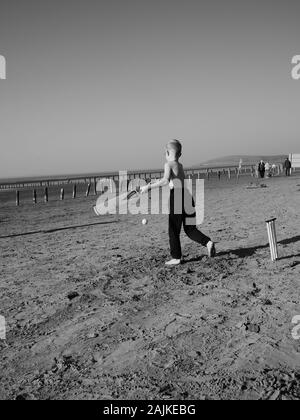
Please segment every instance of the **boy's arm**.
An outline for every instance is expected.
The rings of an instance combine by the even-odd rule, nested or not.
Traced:
[[[150,189],[162,187],[168,185],[170,181],[171,177],[171,169],[168,163],[166,163],[164,167],[164,175],[162,179],[158,181],[151,183],[151,182],[145,186],[143,187],[141,187],[141,193],[145,193],[146,192]]]

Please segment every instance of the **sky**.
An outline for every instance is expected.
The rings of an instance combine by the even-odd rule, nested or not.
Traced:
[[[183,162],[186,167],[217,157],[240,154],[262,155],[299,152],[300,127],[299,123],[300,81],[291,79],[292,57],[300,53],[300,33],[299,29],[300,3],[296,1],[192,0],[59,0],[28,0],[22,2],[14,0],[0,0],[0,52],[7,60],[7,80],[0,80],[0,178],[99,172],[117,170],[162,167],[164,159],[164,146],[170,139],[177,138],[183,142]]]

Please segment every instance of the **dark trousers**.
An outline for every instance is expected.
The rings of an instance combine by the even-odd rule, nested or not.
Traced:
[[[211,239],[205,235],[197,229],[196,225],[188,223],[190,219],[191,220],[195,219],[196,215],[195,213],[191,215],[187,215],[184,209],[184,204],[183,193],[182,196],[182,210],[181,214],[176,214],[175,210],[176,208],[174,204],[174,197],[175,195],[174,190],[171,190],[170,195],[170,199],[169,206],[170,204],[169,223],[169,238],[171,254],[172,258],[179,259],[182,257],[180,237],[181,228],[183,225],[184,231],[189,238],[194,241],[204,246],[206,246]],[[192,199],[193,207],[195,202]]]
[[[290,168],[286,168],[286,176],[290,176],[291,174],[291,169]]]
[[[265,174],[265,171],[264,170],[260,170],[259,173],[260,173],[260,177],[263,178],[264,178]]]

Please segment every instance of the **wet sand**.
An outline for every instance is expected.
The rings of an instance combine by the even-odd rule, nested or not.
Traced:
[[[300,175],[288,179],[276,178],[264,181],[268,188],[247,189],[245,182],[208,186],[205,195],[205,219],[201,229],[217,242],[217,257],[211,261],[206,255],[206,249],[200,248],[182,234],[182,241],[185,263],[178,267],[165,268],[164,263],[169,256],[167,232],[167,215],[148,216],[149,223],[144,227],[141,223],[143,216],[103,216],[98,218],[90,211],[96,197],[33,205],[29,202],[17,208],[11,204],[0,205],[0,315],[5,316],[7,324],[7,341],[0,340],[0,399],[7,399],[215,399],[300,399],[300,341],[292,338],[292,318],[300,313],[300,216]],[[276,216],[280,260],[271,263],[265,220]],[[77,226],[72,229],[58,230],[69,226]]]

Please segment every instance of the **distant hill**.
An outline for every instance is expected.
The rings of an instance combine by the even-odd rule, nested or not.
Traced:
[[[206,166],[238,166],[241,159],[245,165],[251,165],[255,164],[262,159],[266,162],[273,163],[282,163],[286,159],[287,155],[280,155],[235,155],[223,157],[218,158],[203,162],[197,165],[193,165],[193,167]]]

